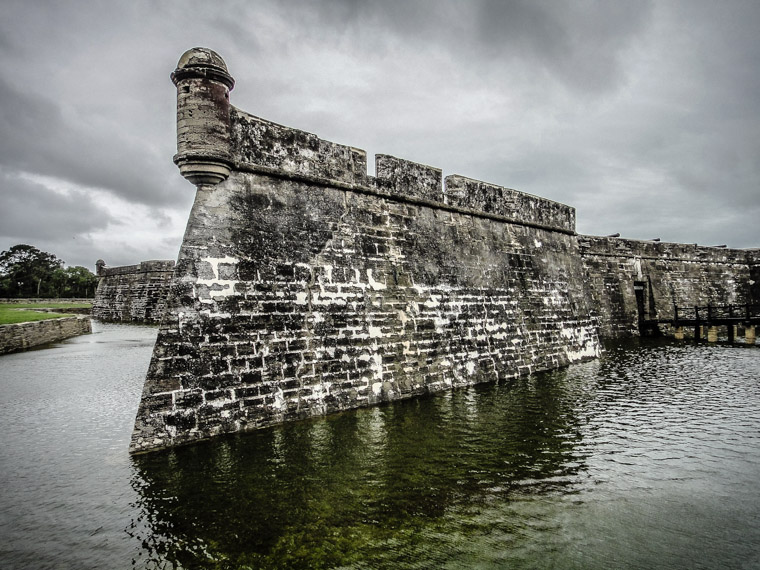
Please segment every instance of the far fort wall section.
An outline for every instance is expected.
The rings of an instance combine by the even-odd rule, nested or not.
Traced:
[[[135,265],[112,267],[107,267],[101,259],[96,264],[99,281],[92,309],[92,317],[102,321],[154,324],[160,323],[164,313],[169,292],[170,283],[175,264],[173,260],[161,260],[145,261]]]

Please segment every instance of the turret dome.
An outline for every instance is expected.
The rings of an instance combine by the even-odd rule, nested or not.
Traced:
[[[219,54],[209,48],[199,47],[195,47],[183,53],[178,62],[177,67],[171,76],[175,84],[184,78],[189,77],[206,77],[220,81],[224,84],[231,90],[234,86],[234,80],[229,73],[225,62]]]

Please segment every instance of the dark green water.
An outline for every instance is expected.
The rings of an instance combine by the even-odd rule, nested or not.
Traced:
[[[602,359],[557,372],[298,423],[132,459],[125,453],[154,329],[100,326],[99,332],[54,349],[0,358],[0,384],[9,396],[0,409],[0,425],[8,443],[0,453],[4,494],[0,502],[0,567],[7,568],[674,568],[760,568],[760,347],[660,343],[611,346]]]

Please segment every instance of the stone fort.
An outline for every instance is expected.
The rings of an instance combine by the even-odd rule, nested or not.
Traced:
[[[160,260],[144,261],[135,265],[108,267],[104,260],[97,260],[96,265],[96,272],[99,279],[92,308],[92,317],[107,322],[126,322],[146,324],[159,324],[163,317],[171,279],[175,264],[174,260]]]
[[[146,379],[130,447],[133,454],[327,413],[553,369],[600,355],[602,340],[640,334],[642,323],[673,318],[674,306],[759,302],[760,251],[576,235],[574,208],[539,197],[456,175],[443,178],[441,170],[387,155],[375,156],[376,176],[368,176],[366,152],[242,112],[229,102],[234,81],[221,57],[209,49],[195,48],[182,55],[172,77],[177,90],[177,164],[181,174],[196,186],[196,196],[169,289],[165,312]]]

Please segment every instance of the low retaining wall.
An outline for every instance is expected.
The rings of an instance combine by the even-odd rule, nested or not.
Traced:
[[[63,340],[75,336],[91,333],[91,323],[89,317],[76,316],[70,317],[4,325],[0,326],[0,354],[3,354],[25,350],[33,347]]]
[[[69,303],[74,304],[89,303],[93,303],[94,298],[0,298],[0,304],[50,304]]]

